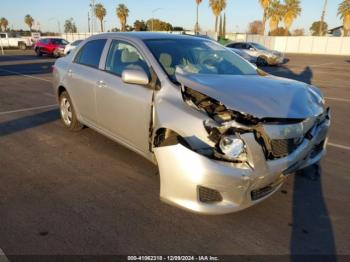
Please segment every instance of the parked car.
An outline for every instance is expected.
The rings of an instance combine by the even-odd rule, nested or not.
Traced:
[[[64,51],[64,55],[67,55],[68,54],[73,50],[82,42],[84,41],[82,40],[77,40],[73,41],[73,42],[66,45]]]
[[[63,55],[65,47],[68,43],[65,39],[59,38],[43,38],[41,39],[35,43],[34,48],[35,53],[36,51],[37,56],[42,56],[43,54],[48,55],[55,57],[59,57]]]
[[[227,45],[227,47],[231,48],[238,49],[256,59],[256,64],[262,66],[272,65],[276,65],[280,64],[284,62],[284,57],[283,53],[276,51],[271,50],[267,48],[260,44],[251,42],[235,42],[237,43],[232,43]]]
[[[228,48],[232,51],[246,60],[250,62],[255,64],[257,59],[256,58],[256,57],[251,56],[247,53],[241,50],[233,48]]]
[[[8,48],[12,47],[19,48],[19,49],[24,50],[27,48],[32,46],[32,42],[31,42],[30,38],[25,38],[20,36],[16,34],[11,33],[7,33],[1,32],[0,35],[0,45],[4,48]]]
[[[207,214],[222,214],[240,210],[260,202],[278,190],[289,175],[298,170],[318,162],[325,153],[328,129],[330,125],[329,110],[319,89],[307,84],[266,74],[218,43],[205,39],[179,35],[140,33],[111,33],[92,36],[70,54],[57,60],[53,68],[53,88],[58,100],[63,125],[71,131],[78,131],[85,125],[129,148],[158,165],[160,173],[160,198],[166,202],[196,212]]]

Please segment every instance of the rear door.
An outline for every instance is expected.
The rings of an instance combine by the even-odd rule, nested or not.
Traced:
[[[77,112],[84,121],[95,126],[97,122],[95,95],[97,86],[99,66],[102,53],[106,43],[107,39],[98,39],[96,40],[92,40],[86,43],[79,51],[71,64],[67,74],[67,81],[69,89],[68,91],[70,95]]]
[[[141,52],[132,44],[124,41],[116,40],[112,40],[107,55],[104,67],[104,71],[100,71],[100,77],[99,75],[100,84],[96,91],[97,114],[100,126],[123,143],[130,146],[145,155],[149,150],[148,140],[151,115],[151,107],[153,90],[148,87],[134,84],[127,84],[123,82],[121,77],[122,73],[125,69],[142,69],[149,75],[149,67]]]

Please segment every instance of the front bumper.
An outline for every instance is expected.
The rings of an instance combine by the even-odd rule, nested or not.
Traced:
[[[241,135],[246,144],[250,165],[244,164],[236,164],[214,160],[197,153],[179,144],[170,146],[155,148],[154,150],[159,167],[161,184],[160,189],[160,195],[161,199],[168,203],[196,212],[204,214],[223,214],[238,211],[253,205],[265,199],[278,190],[286,178],[288,174],[295,172],[297,170],[318,162],[325,153],[326,142],[322,143],[327,140],[327,135],[330,124],[330,120],[326,120],[320,125],[314,127],[309,138],[305,138],[304,141],[294,152],[287,156],[276,160],[267,160],[261,146],[256,140],[253,134],[249,133]],[[222,197],[221,201],[213,203],[205,203],[200,200],[198,189],[202,187],[208,188],[219,192]],[[322,144],[321,148],[318,147]]]

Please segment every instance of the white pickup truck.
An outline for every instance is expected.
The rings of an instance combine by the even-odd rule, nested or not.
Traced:
[[[16,47],[20,49],[24,50],[27,48],[32,46],[33,44],[31,37],[26,38],[24,37],[20,37],[16,35],[14,35],[10,33],[5,33],[1,32],[0,35],[0,46],[4,47],[2,48]]]

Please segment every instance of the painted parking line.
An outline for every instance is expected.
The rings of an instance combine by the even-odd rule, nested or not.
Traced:
[[[327,145],[330,146],[346,150],[350,150],[350,146],[340,145],[341,144],[332,143],[328,142]]]
[[[30,78],[43,81],[47,82],[51,82],[50,83],[53,81],[45,79],[44,78],[36,77],[20,73],[13,71],[0,68],[0,71],[4,71],[5,72],[14,74]]]
[[[59,106],[57,104],[53,104],[51,105],[42,106],[27,108],[21,109],[8,111],[0,112],[0,116],[3,115],[11,114],[16,113],[29,111],[42,110],[40,109],[54,108]]]
[[[325,97],[326,100],[332,100],[344,102],[350,102],[350,99],[340,98],[329,97]]]
[[[9,262],[9,261],[5,254],[0,247],[0,262]]]

